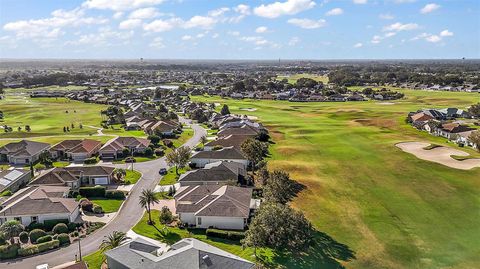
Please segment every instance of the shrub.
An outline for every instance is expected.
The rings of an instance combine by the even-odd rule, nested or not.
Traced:
[[[219,150],[223,148],[224,147],[220,145],[216,145],[211,149],[215,151],[218,150]]]
[[[30,245],[22,248],[18,249],[18,256],[30,256],[39,253],[39,250],[37,245]]]
[[[209,236],[214,237],[231,240],[238,241],[244,238],[245,236],[244,232],[240,231],[230,231],[226,230],[212,229],[211,228],[206,230],[206,235]]]
[[[10,245],[6,245],[0,246],[0,260],[9,259],[17,257],[17,253],[19,248],[20,248],[18,244],[14,244]]]
[[[83,196],[88,198],[91,197],[105,197],[106,192],[106,188],[102,186],[96,186],[94,187],[81,187],[79,190],[79,194]]]
[[[6,243],[6,240],[3,234],[0,233],[0,246],[3,245],[7,244]]]
[[[68,230],[68,226],[64,223],[59,223],[55,225],[52,230],[54,234],[56,234],[67,233],[69,229]]]
[[[163,142],[163,143],[166,147],[171,148],[173,147],[173,143],[172,141],[168,139],[164,139]]]
[[[27,244],[29,240],[29,236],[28,233],[24,231],[25,232],[21,232],[19,235],[19,238],[21,242],[25,244],[26,242]]]
[[[44,224],[43,223],[33,222],[29,224],[26,228],[27,231],[31,231],[37,229],[39,229],[44,230],[45,228]]]
[[[44,164],[38,163],[34,165],[35,170],[41,170],[46,169],[46,166]]]
[[[51,231],[58,223],[62,223],[66,224],[70,222],[69,221],[68,219],[54,219],[50,220],[45,220],[44,223],[46,232],[47,231]]]
[[[81,201],[83,198],[84,200],[83,196],[79,195],[77,195],[75,200],[77,201]]]
[[[77,225],[75,223],[71,222],[67,224],[68,230],[70,232],[75,231],[77,227]]]
[[[78,231],[75,231],[69,234],[73,237],[78,237],[79,233]]]
[[[159,157],[164,155],[164,151],[161,149],[155,149],[155,151],[154,152],[156,156],[160,156]]]
[[[104,213],[103,209],[100,205],[94,204],[93,207],[93,213],[98,214]]]
[[[87,199],[80,202],[80,205],[84,212],[85,211],[92,212],[93,210],[93,203]]]
[[[56,248],[57,248],[61,245],[60,244],[59,240],[53,240],[48,242],[37,244],[38,250],[39,248],[39,252],[42,252]]]
[[[144,155],[147,156],[152,156],[154,152],[152,148],[148,147],[147,147],[144,152]]]
[[[46,235],[46,236],[41,237],[36,240],[36,244],[39,244],[52,241],[53,239],[54,238],[50,235]]]
[[[84,164],[96,164],[98,161],[97,157],[93,156],[95,157],[88,158],[84,160]]]
[[[39,238],[47,235],[46,232],[40,229],[35,229],[31,231],[30,232],[29,234],[30,242],[35,243]]]
[[[110,191],[106,191],[106,193],[105,197],[109,199],[125,199],[126,195],[125,196],[125,192],[118,190],[108,190]]]
[[[12,194],[13,193],[9,190],[7,190],[3,191],[1,194],[0,192],[0,197],[7,196],[11,196]]]
[[[62,234],[58,234],[57,238],[60,244],[60,245],[64,246],[62,245],[67,245],[71,243],[69,235],[65,233],[60,233]]]

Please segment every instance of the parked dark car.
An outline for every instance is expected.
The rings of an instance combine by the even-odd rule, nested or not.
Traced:
[[[166,175],[167,173],[167,169],[166,168],[162,168],[159,170],[159,174],[162,175]]]

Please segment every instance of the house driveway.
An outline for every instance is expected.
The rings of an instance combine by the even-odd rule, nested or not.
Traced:
[[[152,207],[152,209],[160,210],[165,206],[167,206],[170,210],[173,213],[171,214],[176,214],[175,207],[175,200],[173,199],[165,199],[163,200],[159,200],[161,201],[157,204],[154,204]]]

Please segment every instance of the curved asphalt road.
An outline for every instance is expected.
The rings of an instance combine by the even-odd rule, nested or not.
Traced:
[[[101,229],[81,240],[82,252],[82,257],[97,250],[104,236],[108,235],[114,231],[121,231],[126,232],[130,230],[139,220],[143,216],[144,210],[139,204],[139,197],[143,189],[153,189],[159,182],[161,178],[158,173],[159,169],[168,167],[164,158],[154,160],[135,164],[134,169],[142,173],[142,178],[135,185],[132,189],[122,207],[114,219]],[[49,268],[75,260],[75,255],[78,254],[78,243],[76,242],[67,247],[47,253],[35,256],[0,263],[0,268],[31,269],[36,267],[36,265],[49,263]],[[199,143],[202,136],[206,135],[205,129],[196,124],[190,125],[194,131],[194,136],[183,145],[193,148]],[[185,123],[189,124],[185,119],[181,119]]]

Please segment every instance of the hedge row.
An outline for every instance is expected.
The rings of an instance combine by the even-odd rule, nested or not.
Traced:
[[[106,195],[106,188],[102,186],[96,186],[94,187],[82,187],[79,189],[79,193],[81,196],[89,198],[90,197],[105,197]]]
[[[245,233],[241,231],[234,231],[222,230],[210,228],[206,230],[206,235],[208,236],[226,239],[236,241],[238,241],[244,238],[245,237]]]
[[[107,190],[106,193],[105,197],[109,199],[125,199],[126,197],[125,193],[124,191],[116,190]]]
[[[69,220],[67,219],[55,219],[53,220],[45,220],[44,223],[45,230],[50,231],[58,224],[61,223],[68,224],[69,222]]]
[[[37,239],[36,242],[37,244],[41,244],[43,243],[52,241],[53,239],[51,235],[45,235],[47,236],[43,236]]]
[[[37,246],[39,250],[39,252],[43,252],[49,250],[57,248],[60,246],[60,241],[58,240],[53,240],[48,242],[37,244]]]
[[[12,244],[14,245],[6,245],[0,246],[0,260],[15,258],[17,255],[18,249],[21,247],[17,244]]]

